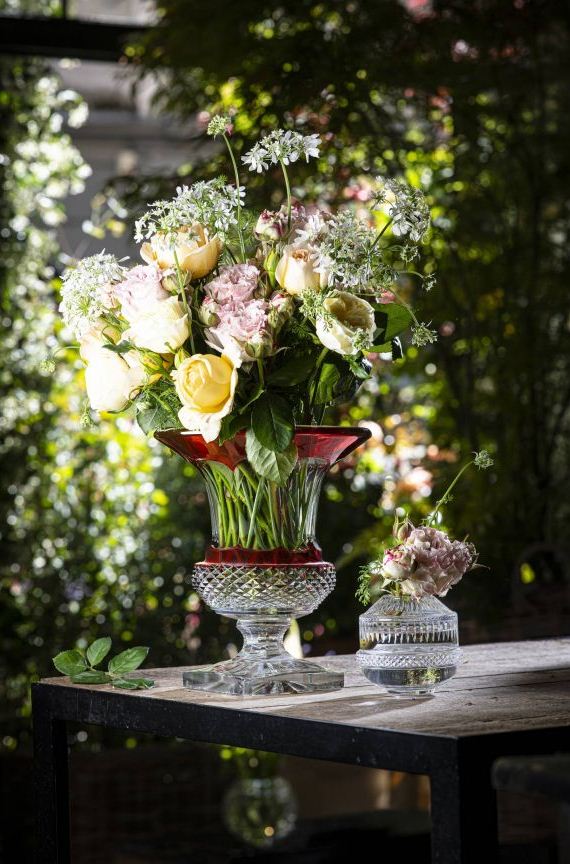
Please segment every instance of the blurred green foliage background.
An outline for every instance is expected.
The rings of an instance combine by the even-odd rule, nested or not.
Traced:
[[[438,343],[420,352],[408,344],[402,361],[379,364],[377,382],[364,388],[356,402],[327,420],[372,421],[374,436],[358,464],[332,474],[323,496],[319,533],[326,555],[340,564],[338,589],[301,629],[306,651],[353,650],[359,609],[354,597],[357,566],[387,538],[396,506],[421,515],[470,452],[486,447],[497,460],[491,475],[470,474],[446,514],[446,524],[458,536],[471,535],[488,569],[469,576],[448,600],[461,611],[465,639],[506,638],[554,634],[570,622],[568,593],[569,341],[569,89],[568,14],[564,4],[519,1],[419,3],[291,0],[287,3],[159,2],[161,21],[144,40],[127,48],[131,75],[157,74],[159,106],[184,120],[197,114],[205,125],[211,111],[237,109],[234,138],[238,152],[262,131],[284,123],[324,136],[318,170],[295,165],[294,186],[335,205],[365,199],[369,172],[400,176],[426,190],[435,222],[426,261],[439,274],[437,287],[416,299],[422,317],[440,331]],[[202,607],[188,580],[193,562],[200,558],[209,524],[204,492],[192,469],[144,439],[127,418],[84,429],[80,366],[69,351],[51,374],[41,373],[41,361],[56,345],[58,280],[63,264],[54,235],[66,196],[80,187],[87,170],[65,127],[80,121],[81,104],[60,89],[56,77],[39,61],[0,60],[1,218],[0,241],[1,367],[0,456],[0,633],[0,740],[9,751],[28,739],[29,681],[50,673],[50,658],[61,649],[107,633],[118,643],[150,644],[152,666],[218,659],[235,641],[234,627]],[[104,194],[121,197],[131,222],[154,196],[174,194],[175,185],[228,169],[222,149],[203,161],[181,165],[175,177],[116,178]],[[247,177],[252,207],[280,203],[280,178],[270,175],[271,199],[256,177]],[[101,232],[108,226],[104,195],[91,221]]]

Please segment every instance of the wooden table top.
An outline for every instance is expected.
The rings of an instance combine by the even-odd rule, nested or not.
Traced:
[[[43,679],[41,683],[85,691],[110,692],[125,699],[173,701],[310,721],[321,721],[363,728],[460,738],[476,735],[570,726],[570,638],[476,645],[463,648],[463,661],[455,677],[439,687],[434,698],[422,700],[395,699],[379,688],[369,684],[358,669],[354,656],[329,656],[317,659],[326,667],[343,670],[345,674],[345,689],[322,694],[261,696],[242,698],[187,690],[181,684],[183,668],[145,669],[144,674],[155,679],[155,687],[146,691],[128,691],[114,689],[108,685],[74,685],[65,677]]]

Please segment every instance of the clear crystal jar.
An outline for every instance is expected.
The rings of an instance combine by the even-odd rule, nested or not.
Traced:
[[[375,684],[386,688],[392,695],[409,698],[416,698],[433,694],[436,687],[455,675],[461,652],[458,641],[458,616],[435,597],[426,596],[418,600],[411,598],[399,598],[386,593],[361,616],[359,620],[361,650],[357,653],[357,660],[366,678]]]

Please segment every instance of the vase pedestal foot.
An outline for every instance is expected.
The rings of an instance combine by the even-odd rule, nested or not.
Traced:
[[[183,673],[183,685],[190,689],[239,696],[252,696],[278,694],[296,694],[332,691],[343,688],[344,682],[344,673],[325,669],[315,662],[296,659],[288,655],[264,659],[251,659],[241,658],[239,654],[236,658],[211,665],[192,667]]]

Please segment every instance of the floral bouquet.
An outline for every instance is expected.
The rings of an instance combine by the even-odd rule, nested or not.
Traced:
[[[458,583],[466,572],[478,566],[478,555],[472,542],[452,540],[445,531],[434,527],[440,516],[442,506],[450,500],[452,490],[463,473],[473,464],[480,469],[486,469],[492,466],[493,462],[486,450],[474,454],[474,458],[462,468],[422,525],[415,527],[407,518],[402,522],[396,517],[393,530],[394,545],[386,548],[382,556],[371,562],[362,569],[358,595],[364,603],[369,602],[371,590],[376,587],[383,593],[391,594],[398,598],[418,601],[427,596],[445,596],[451,587]]]
[[[324,560],[314,532],[319,492],[327,469],[368,438],[368,429],[321,426],[327,405],[351,399],[373,369],[369,359],[400,354],[399,334],[411,326],[415,346],[435,341],[436,333],[418,320],[400,285],[413,275],[429,290],[435,277],[410,268],[429,229],[429,209],[422,193],[396,180],[374,180],[366,214],[349,205],[334,212],[323,205],[292,198],[289,170],[293,164],[319,156],[320,137],[279,129],[262,138],[241,160],[253,172],[282,171],[286,199],[278,209],[249,213],[230,139],[231,123],[229,117],[214,117],[207,131],[226,142],[234,174],[233,184],[220,177],[178,188],[174,199],[154,202],[136,224],[136,237],[144,263],[130,268],[104,252],[83,261],[63,276],[61,311],[66,325],[76,333],[83,362],[90,409],[114,413],[133,408],[139,425],[197,467],[206,483],[212,516],[212,542],[193,572],[193,585],[207,604],[222,615],[237,618],[245,646],[233,660],[187,670],[182,678],[188,687],[234,694],[252,694],[338,689],[343,673],[291,657],[283,648],[283,638],[292,618],[311,613],[335,586],[335,567]]]
[[[410,268],[430,227],[428,207],[422,192],[395,180],[374,179],[366,216],[349,205],[333,213],[328,207],[292,198],[289,171],[294,163],[319,156],[320,136],[277,130],[263,137],[241,160],[253,172],[282,171],[286,196],[282,207],[252,215],[245,207],[245,195],[231,143],[231,118],[218,116],[209,123],[208,134],[221,137],[228,148],[234,175],[234,184],[221,177],[178,188],[174,199],[154,202],[137,222],[135,235],[144,264],[129,266],[104,252],[81,261],[63,275],[61,310],[65,324],[78,338],[90,410],[118,413],[133,408],[142,430],[184,429],[220,446],[244,432],[249,461],[258,475],[283,485],[296,463],[295,426],[322,423],[326,406],[351,399],[372,368],[368,358],[399,356],[398,335],[410,327],[415,346],[435,341],[436,333],[419,320],[398,286],[412,273],[428,291],[435,277]]]

